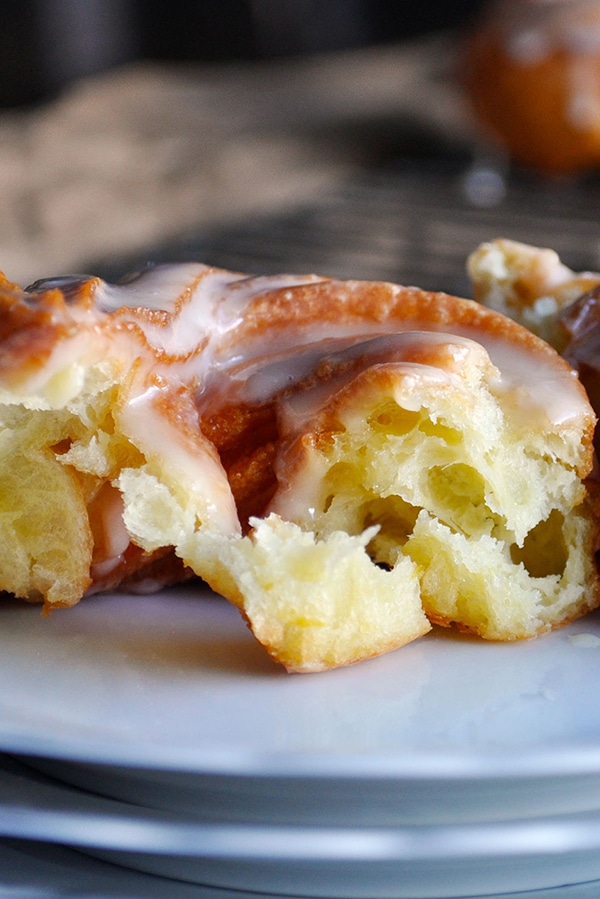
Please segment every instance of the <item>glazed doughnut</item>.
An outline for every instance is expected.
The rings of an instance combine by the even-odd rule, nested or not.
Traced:
[[[497,0],[488,6],[466,41],[461,68],[461,78],[476,119],[487,135],[497,142],[517,162],[550,174],[569,174],[597,167],[600,162],[600,4],[595,0]]]
[[[590,476],[595,415],[572,368],[545,342],[505,316],[472,301],[387,283],[336,280],[314,276],[249,277],[193,263],[148,268],[116,285],[86,275],[44,280],[24,290],[4,279],[0,285],[0,475],[3,485],[0,521],[0,589],[51,608],[76,604],[84,595],[117,587],[147,591],[195,574],[237,606],[262,646],[290,671],[317,671],[355,662],[389,651],[425,634],[433,624],[454,625],[489,639],[529,638],[595,608],[600,600],[595,559],[598,531]]]

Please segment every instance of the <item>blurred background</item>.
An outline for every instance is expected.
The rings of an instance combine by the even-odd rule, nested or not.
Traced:
[[[460,25],[482,5],[482,0],[456,0],[451,4],[438,0],[422,0],[417,5],[388,0],[173,0],[167,4],[162,0],[2,0],[3,53],[0,62],[0,102],[4,107],[36,102],[76,78],[136,59],[185,61],[255,60],[352,48],[406,39],[420,34]]]
[[[55,274],[84,270],[115,278],[148,261],[195,259],[247,272],[310,271],[343,277],[383,278],[466,294],[465,256],[481,241],[501,235],[555,247],[573,267],[600,268],[597,165],[589,165],[574,177],[552,177],[517,162],[482,128],[465,96],[463,53],[485,10],[482,0],[423,0],[416,4],[376,0],[63,0],[3,0],[0,70],[0,269],[22,285]],[[528,0],[514,0],[519,9],[560,6]]]

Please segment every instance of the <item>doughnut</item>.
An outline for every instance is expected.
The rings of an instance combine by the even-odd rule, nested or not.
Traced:
[[[562,262],[557,252],[551,248],[539,247],[506,238],[498,238],[481,243],[468,257],[466,265],[474,299],[488,307],[494,309],[515,320],[562,351],[565,344],[565,333],[560,321],[562,312],[582,296],[600,283],[600,274],[592,271],[575,272]]]
[[[600,414],[600,274],[592,271],[575,272],[563,263],[555,251],[501,238],[481,244],[471,253],[467,261],[467,269],[472,285],[474,298],[488,307],[496,309],[522,323],[553,344],[577,371],[596,415]],[[596,431],[596,450],[600,450],[600,433]]]
[[[0,285],[0,590],[53,610],[110,589],[150,592],[195,576],[233,603],[268,654],[290,672],[318,672],[375,657],[424,636],[434,625],[451,626],[492,641],[531,638],[588,612],[600,603],[595,555],[598,539],[596,491],[591,480],[595,415],[573,368],[549,344],[503,314],[474,301],[383,282],[344,281],[312,275],[250,276],[195,263],[147,267],[115,284],[85,275],[45,279],[23,289],[3,277]]]
[[[518,163],[551,175],[570,175],[597,167],[600,162],[600,4],[594,0],[498,0],[487,6],[465,40],[459,69],[464,91],[482,133],[496,143]]]

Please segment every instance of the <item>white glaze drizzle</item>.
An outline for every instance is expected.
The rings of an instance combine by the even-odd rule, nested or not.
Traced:
[[[99,281],[95,289],[94,300],[97,308],[105,314],[119,310],[123,323],[131,320],[138,326],[140,318],[136,315],[130,320],[125,308],[145,307],[157,312],[164,311],[170,315],[168,326],[160,322],[146,321],[142,324],[145,339],[158,353],[185,358],[205,342],[209,351],[217,346],[242,320],[245,312],[252,299],[268,290],[283,289],[324,280],[311,276],[296,276],[249,277],[190,263],[158,266],[144,270],[136,277],[123,284],[112,285]]]
[[[98,280],[95,290],[93,307],[76,313],[90,329],[87,341],[79,334],[59,343],[35,381],[49,380],[66,361],[72,365],[82,354],[86,363],[109,353],[129,368],[136,357],[141,363],[140,374],[130,399],[133,403],[148,387],[148,376],[163,378],[165,384],[193,385],[201,394],[207,383],[217,394],[219,381],[234,401],[262,402],[304,377],[325,356],[383,335],[420,331],[429,333],[448,329],[421,318],[405,320],[392,316],[379,322],[340,310],[338,316],[300,325],[291,318],[289,328],[279,322],[272,328],[266,318],[251,340],[245,340],[243,324],[253,300],[267,292],[290,290],[286,300],[294,310],[294,287],[326,281],[312,276],[279,276],[252,278],[215,270],[199,264],[176,264],[149,269],[124,285],[110,285]],[[588,413],[587,401],[580,390],[575,373],[559,364],[552,354],[545,365],[543,354],[479,327],[453,323],[452,335],[482,344],[499,373],[495,390],[518,393],[528,410],[537,408],[556,427]],[[144,316],[131,304],[134,297],[151,309],[168,313],[160,322]]]
[[[278,299],[296,310],[294,289],[325,281],[314,276],[250,278],[216,270],[195,263],[151,268],[125,284],[109,285],[95,278],[92,303],[70,303],[67,310],[82,327],[58,341],[46,362],[33,377],[36,389],[45,392],[67,366],[84,368],[109,356],[124,371],[135,371],[128,383],[128,392],[117,414],[120,428],[148,459],[163,459],[175,482],[180,472],[185,485],[191,485],[203,511],[227,535],[239,533],[239,522],[229,483],[213,445],[199,433],[191,444],[159,406],[164,394],[176,386],[193,392],[200,413],[228,402],[264,403],[291,390],[325,362],[337,370],[336,376],[284,406],[290,428],[301,429],[341,385],[357,359],[369,366],[384,358],[389,351],[398,358],[416,342],[433,348],[448,347],[447,361],[428,377],[453,377],[468,353],[487,353],[494,367],[488,386],[501,398],[505,412],[527,423],[539,422],[560,429],[592,414],[574,373],[550,352],[547,365],[543,354],[475,326],[452,326],[452,335],[438,329],[424,318],[403,320],[396,315],[378,322],[340,308],[339,315],[306,322],[290,316],[291,326],[279,320],[274,327],[266,317],[249,341],[244,339],[245,323],[254,300],[269,291],[279,291]],[[153,314],[146,314],[135,304],[141,304]]]

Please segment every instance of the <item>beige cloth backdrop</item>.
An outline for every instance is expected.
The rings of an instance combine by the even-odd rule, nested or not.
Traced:
[[[455,46],[452,36],[442,35],[417,43],[278,62],[186,68],[140,63],[72,84],[63,94],[40,108],[0,113],[0,266],[9,278],[24,284],[41,277],[81,270],[94,261],[128,253],[194,228],[210,227],[313,200],[362,167],[383,126],[399,130],[417,124],[443,132],[446,140],[465,140],[470,126],[453,77]]]

